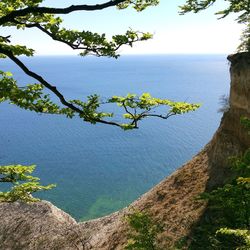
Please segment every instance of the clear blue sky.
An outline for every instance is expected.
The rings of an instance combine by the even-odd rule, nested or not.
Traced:
[[[152,7],[138,14],[134,9],[118,10],[114,7],[100,11],[90,12],[76,12],[64,17],[64,26],[68,28],[83,30],[89,30],[106,34],[110,36],[114,34],[124,33],[127,29],[131,28],[135,30],[148,31],[154,34],[154,39],[146,42],[137,43],[132,49],[128,47],[123,47],[120,52],[123,54],[167,54],[171,53],[178,54],[191,54],[195,53],[212,54],[216,53],[227,54],[235,52],[236,48],[239,43],[239,39],[242,27],[234,21],[235,16],[231,16],[225,19],[218,20],[214,13],[225,6],[224,0],[218,0],[218,2],[214,7],[202,12],[198,14],[187,14],[181,17],[178,13],[178,6],[184,3],[184,0],[161,0],[160,6]],[[11,32],[1,29],[4,34],[12,33],[12,41],[17,43],[26,44],[36,50],[37,54],[70,54],[75,53],[65,45],[53,41],[39,32],[30,30],[24,32],[11,29]],[[47,0],[43,4],[60,7],[64,7],[71,4],[92,4],[104,2],[107,0],[80,0],[76,1],[64,0],[57,1]]]

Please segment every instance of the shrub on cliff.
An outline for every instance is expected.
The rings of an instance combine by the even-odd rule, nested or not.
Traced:
[[[129,231],[127,237],[128,237],[128,241],[126,246],[125,249],[132,250],[160,250],[158,237],[161,232],[163,232],[164,228],[162,224],[155,220],[153,218],[149,213],[145,212],[134,211],[134,212],[126,216],[126,219],[128,223],[129,227]]]

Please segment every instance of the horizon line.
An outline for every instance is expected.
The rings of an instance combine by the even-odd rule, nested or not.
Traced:
[[[175,56],[188,55],[186,56],[191,55],[228,55],[235,54],[238,52],[224,53],[216,53],[218,52],[210,53],[203,52],[201,53],[149,53],[127,54],[120,54],[119,57],[128,56],[166,56],[177,55]],[[75,56],[86,57],[103,58],[110,58],[112,57],[102,56],[100,57],[93,55],[80,56],[79,54],[34,54],[33,58],[34,57],[39,56],[71,56],[69,57]]]

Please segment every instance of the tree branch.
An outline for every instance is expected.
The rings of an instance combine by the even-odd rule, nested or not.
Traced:
[[[70,47],[75,50],[76,49],[89,49],[86,47],[81,47],[78,45],[71,44],[71,43],[64,40],[55,36],[54,34],[50,32],[42,26],[40,24],[36,23],[32,24],[28,24],[22,23],[18,21],[14,20],[13,23],[19,24],[21,25],[25,25],[25,27],[30,28],[36,28],[43,32],[53,39],[53,40],[58,41],[64,43]]]
[[[30,14],[68,14],[72,12],[79,11],[90,11],[101,10],[110,7],[115,6],[123,2],[125,2],[125,0],[111,0],[102,4],[90,5],[72,5],[68,7],[64,8],[60,8],[42,7],[36,6],[38,7],[29,7],[22,9],[13,11],[8,14],[7,15],[0,18],[0,25],[2,25],[8,22],[12,22],[16,17],[19,17],[24,16]]]
[[[165,115],[152,114],[148,114],[142,116],[144,117],[155,117],[163,119],[167,119],[172,116],[177,114],[171,112],[169,113],[168,114],[164,116]]]
[[[1,36],[0,34],[0,42],[1,40],[7,43],[10,43],[10,39],[9,41],[10,35],[8,36]]]
[[[101,45],[94,47],[89,47],[83,44],[81,40],[72,42],[67,41],[59,36],[58,37],[58,33],[55,33],[51,32],[47,29],[38,23],[25,23],[15,20],[11,21],[17,25],[23,25],[28,28],[36,28],[38,29],[47,35],[51,38],[56,41],[58,41],[67,45],[74,50],[85,50],[88,54],[89,55],[94,55],[99,57],[104,56],[108,56],[106,55],[101,52],[106,50],[105,45],[101,46]],[[133,41],[128,41],[117,43],[111,51],[115,53],[116,52],[124,45],[129,45],[130,47],[132,43],[138,42],[143,40],[142,38],[144,34],[143,32],[136,31],[135,36],[136,34],[136,39],[135,37]],[[113,57],[117,58],[117,55],[107,55]],[[140,33],[142,36],[141,38],[139,35]]]
[[[1,45],[0,48],[0,53],[5,55],[15,63],[29,76],[35,79],[41,83],[44,86],[55,94],[59,99],[61,103],[65,106],[69,108],[75,112],[83,116],[84,119],[89,121],[106,124],[117,126],[121,127],[119,126],[121,125],[115,122],[107,121],[99,119],[96,119],[92,118],[88,120],[88,118],[84,111],[80,109],[71,103],[66,100],[63,95],[59,92],[55,86],[53,86],[49,83],[42,77],[34,72],[29,70],[23,63],[23,62],[18,59],[11,51],[1,48]]]

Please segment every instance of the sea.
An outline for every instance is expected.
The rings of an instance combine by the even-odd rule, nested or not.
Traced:
[[[0,165],[20,164],[37,166],[34,175],[39,176],[43,185],[54,183],[58,186],[52,190],[41,193],[36,196],[51,202],[78,220],[84,221],[106,215],[125,207],[172,173],[195,155],[209,142],[219,125],[222,114],[218,112],[221,96],[228,95],[230,83],[229,72],[229,65],[225,55],[126,55],[117,59],[71,56],[39,56],[32,58],[20,58],[30,69],[41,75],[50,83],[57,86],[67,99],[84,99],[91,94],[99,94],[103,101],[114,95],[125,95],[129,93],[141,94],[147,92],[155,97],[201,104],[199,110],[187,114],[174,116],[166,120],[151,118],[145,119],[136,130],[124,131],[117,127],[102,124],[92,125],[85,122],[78,118],[69,119],[60,115],[39,114],[21,109],[6,102],[0,104]],[[34,79],[28,77],[13,63],[7,60],[0,60],[0,69],[4,71],[11,71],[20,86],[30,83],[37,83]],[[120,108],[103,105],[103,111],[115,110],[121,116]],[[52,99],[57,101],[56,97],[51,94]],[[120,116],[113,118],[118,122]]]

